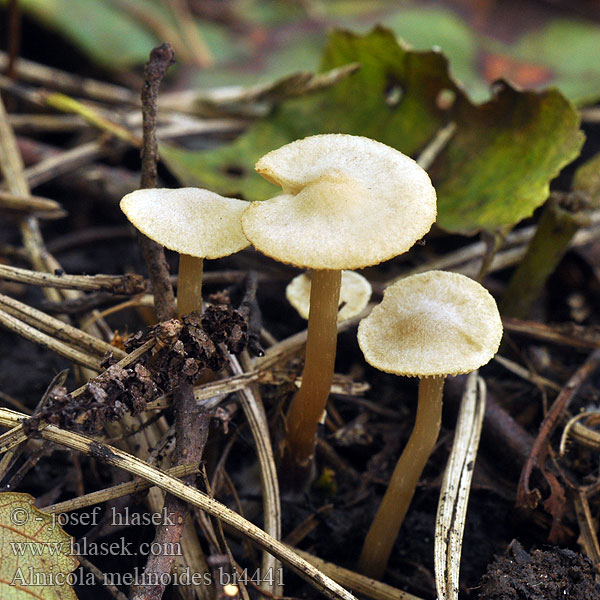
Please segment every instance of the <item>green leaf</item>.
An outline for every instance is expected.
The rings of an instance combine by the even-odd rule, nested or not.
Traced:
[[[389,30],[378,28],[363,37],[344,31],[332,32],[321,68],[328,70],[355,61],[363,65],[359,71],[325,92],[282,102],[269,117],[258,122],[231,145],[212,151],[193,152],[162,146],[161,156],[183,184],[207,187],[227,195],[241,195],[250,200],[262,200],[277,194],[277,189],[253,172],[253,165],[263,154],[290,141],[313,134],[339,132],[372,137],[414,157],[431,142],[440,128],[450,122],[456,122],[457,131],[429,170],[438,193],[438,225],[449,231],[467,233],[513,225],[530,214],[547,199],[551,179],[579,154],[584,138],[580,130],[578,113],[558,91],[520,92],[507,85],[500,85],[491,101],[476,107],[449,76],[447,60],[441,53],[409,51],[400,44]]]
[[[154,0],[27,0],[20,0],[23,11],[59,33],[80,49],[95,62],[108,70],[119,70],[145,63],[151,50],[166,39],[174,45],[179,62],[189,61],[190,57],[179,51],[187,45],[184,32],[166,3]],[[206,44],[215,64],[239,59],[244,56],[244,51],[224,27],[198,19],[195,24],[200,37]],[[5,4],[8,0],[0,0],[0,4]]]
[[[146,30],[141,23],[119,10],[108,1],[88,0],[21,0],[20,4],[23,11],[33,16],[50,28],[55,30],[80,48],[98,63],[108,69],[118,69],[145,62],[150,52],[159,42],[156,37]]]
[[[579,129],[579,114],[557,90],[542,92],[519,92],[504,84],[489,102],[466,111],[459,117],[457,133],[434,164],[430,172],[438,193],[438,224],[448,231],[468,233],[482,228],[490,231],[503,226],[512,226],[530,214],[548,198],[550,182],[564,166],[578,156],[585,137]]]

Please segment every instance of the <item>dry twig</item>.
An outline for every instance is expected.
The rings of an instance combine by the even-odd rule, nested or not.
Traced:
[[[85,454],[105,463],[127,471],[132,474],[143,478],[155,485],[214,516],[249,538],[259,546],[269,551],[329,598],[345,600],[355,600],[354,596],[287,547],[267,534],[259,528],[222,504],[198,490],[187,485],[179,480],[131,455],[115,447],[103,444],[89,437],[49,425],[38,433],[44,439]],[[26,415],[0,407],[0,426],[11,428],[17,426]]]

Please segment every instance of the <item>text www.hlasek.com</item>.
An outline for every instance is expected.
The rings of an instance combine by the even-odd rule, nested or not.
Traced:
[[[10,542],[11,550],[15,556],[57,556],[61,555],[80,556],[145,556],[149,555],[170,556],[182,556],[182,551],[180,543],[166,542],[168,543],[148,542],[141,543],[135,550],[133,542],[128,542],[122,537],[116,542],[87,542],[86,537],[77,542],[73,539],[68,542]]]

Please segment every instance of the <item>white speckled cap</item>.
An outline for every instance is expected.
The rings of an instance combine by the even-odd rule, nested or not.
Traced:
[[[284,194],[267,201],[252,203],[241,218],[245,235],[259,251],[280,261],[305,268],[324,269],[355,269],[377,264],[405,252],[430,230],[436,216],[436,194],[427,173],[414,161],[393,148],[367,138],[342,134],[316,135],[293,142],[267,154],[258,161],[256,169],[263,177],[282,187]]]
[[[499,348],[503,330],[500,316],[495,300],[483,286],[469,278],[459,274],[440,271],[431,271],[402,279],[385,290],[383,300],[360,324],[358,330],[358,341],[367,362],[379,370],[400,375],[424,377],[462,374],[475,370],[490,361]]]
[[[127,195],[121,200],[120,207],[132,224],[148,237],[169,249],[179,253],[203,258],[214,259],[235,253],[250,245],[241,229],[241,215],[248,206],[247,202],[237,199],[223,197],[207,190],[196,188],[162,189],[154,188],[138,190]]]
[[[372,292],[371,286],[367,279],[361,275],[352,271],[342,271],[339,303],[341,307],[338,313],[338,322],[349,319],[360,313],[368,305]],[[305,273],[294,278],[288,285],[286,289],[286,297],[302,318],[308,319],[310,306],[311,276]]]

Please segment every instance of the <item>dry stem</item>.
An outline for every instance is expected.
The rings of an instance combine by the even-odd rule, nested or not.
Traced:
[[[38,432],[44,439],[86,454],[96,459],[143,478],[168,492],[205,511],[246,536],[278,558],[329,598],[348,600],[355,600],[354,596],[288,548],[256,526],[222,504],[198,490],[187,485],[179,480],[131,455],[115,447],[103,444],[84,435],[66,431],[51,425]],[[0,407],[0,426],[12,428],[18,425],[28,415]]]
[[[156,138],[157,106],[157,99],[159,86],[168,68],[174,61],[174,54],[170,45],[165,44],[152,50],[144,72],[144,85],[141,96],[143,117],[143,142],[141,154],[142,160],[141,188],[156,188],[157,178],[158,149]],[[177,313],[175,299],[169,276],[169,268],[166,261],[163,248],[158,244],[140,233],[138,239],[143,252],[153,289],[156,315],[159,321],[164,321],[174,317]]]

